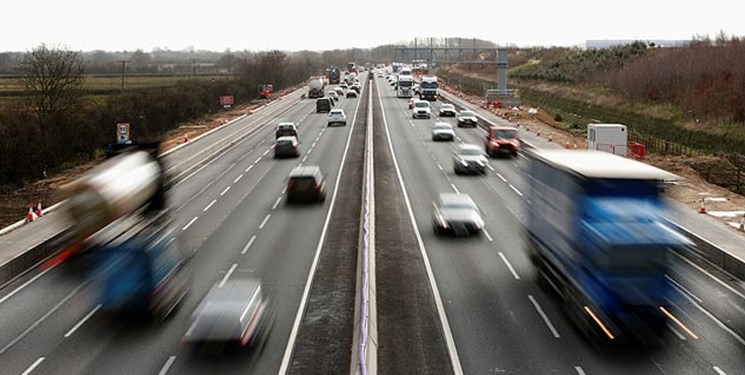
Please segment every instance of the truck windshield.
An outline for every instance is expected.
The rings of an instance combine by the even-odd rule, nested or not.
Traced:
[[[421,88],[424,89],[437,89],[438,87],[438,83],[436,82],[422,82],[421,84]]]
[[[412,87],[412,82],[410,81],[399,81],[398,84],[399,87],[408,88]]]

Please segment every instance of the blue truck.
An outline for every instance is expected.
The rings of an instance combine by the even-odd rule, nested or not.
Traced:
[[[530,188],[525,229],[528,255],[540,273],[539,282],[554,289],[559,295],[568,316],[584,334],[602,341],[614,340],[653,341],[664,335],[676,294],[666,275],[671,264],[671,251],[683,249],[692,245],[688,239],[674,230],[665,220],[665,207],[660,183],[675,179],[675,175],[648,165],[608,153],[595,151],[533,150],[530,155],[528,184]]]

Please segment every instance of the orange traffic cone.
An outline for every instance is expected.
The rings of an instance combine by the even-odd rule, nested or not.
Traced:
[[[705,199],[703,198],[701,198],[700,203],[700,209],[699,207],[698,213],[702,214],[706,214],[707,213],[705,205]]]
[[[37,217],[33,210],[33,208],[31,205],[29,208],[29,211],[27,215],[26,222],[30,222],[34,221]]]
[[[745,232],[745,214],[743,214],[743,218],[742,216],[738,229],[738,231]]]
[[[183,139],[183,143],[185,143],[189,142],[188,134],[185,134]]]

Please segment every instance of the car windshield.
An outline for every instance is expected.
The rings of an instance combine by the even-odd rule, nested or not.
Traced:
[[[513,139],[517,137],[517,132],[518,131],[509,129],[507,130],[494,130],[492,134],[494,138],[505,139]]]
[[[459,114],[464,117],[472,117],[474,116],[474,112],[468,111],[463,111]]]
[[[476,156],[481,155],[481,150],[478,148],[472,148],[468,147],[470,148],[462,148],[459,150],[459,154],[465,156]]]
[[[442,104],[442,109],[446,109],[450,110],[454,109],[454,106],[449,104],[444,104],[443,106]]]
[[[448,124],[437,124],[433,127],[438,130],[447,130],[452,129],[452,126]]]
[[[328,114],[331,115],[337,116],[342,115],[342,112],[340,111],[332,111]]]
[[[418,108],[427,108],[429,107],[429,103],[425,102],[418,102],[414,105]]]
[[[444,202],[441,204],[441,208],[445,210],[475,210],[475,206],[473,204],[466,202]]]

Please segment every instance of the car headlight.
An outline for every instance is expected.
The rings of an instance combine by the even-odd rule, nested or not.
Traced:
[[[469,165],[467,161],[461,159],[460,162],[464,167],[467,167]]]

